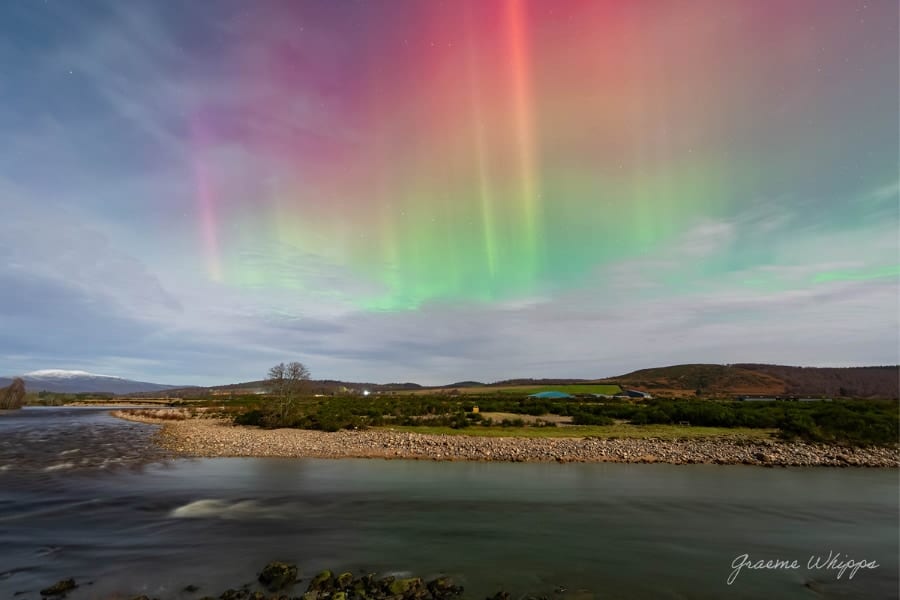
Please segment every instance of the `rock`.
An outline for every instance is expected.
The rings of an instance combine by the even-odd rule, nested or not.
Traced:
[[[440,577],[428,583],[427,587],[435,600],[441,600],[462,594],[463,590],[463,587],[454,585],[450,579],[446,577]]]
[[[315,576],[311,581],[307,589],[307,592],[328,592],[332,590],[334,586],[333,583],[333,576],[332,572],[328,570],[324,570]]]
[[[266,586],[271,591],[278,591],[294,583],[297,578],[297,569],[296,565],[286,563],[277,561],[273,561],[266,565],[258,577],[259,582]]]
[[[353,598],[365,598],[377,591],[377,584],[374,574],[369,573],[369,574],[364,575],[359,579],[353,582],[352,586]]]
[[[420,592],[426,589],[421,578],[405,578],[395,580],[389,585],[388,589],[391,594],[395,596],[401,596],[405,598],[414,598]]]
[[[339,575],[336,579],[336,587],[341,590],[345,590],[349,589],[353,582],[353,577],[352,573],[348,572],[344,572]]]
[[[392,576],[387,576],[378,581],[373,584],[373,591],[378,593],[385,594],[390,594],[390,587],[396,579]]]
[[[64,596],[69,592],[78,587],[73,578],[68,578],[57,582],[53,585],[40,591],[41,596]]]

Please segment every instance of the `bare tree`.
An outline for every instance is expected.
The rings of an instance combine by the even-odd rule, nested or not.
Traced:
[[[270,368],[268,373],[267,386],[271,394],[277,397],[272,425],[285,425],[292,410],[297,400],[305,390],[310,377],[310,372],[302,363],[294,361],[287,364],[281,363]]]
[[[24,380],[17,377],[12,381],[11,385],[5,388],[0,388],[0,409],[18,409],[23,405],[26,393]]]

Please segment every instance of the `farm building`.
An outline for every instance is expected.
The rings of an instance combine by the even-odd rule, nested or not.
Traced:
[[[625,389],[627,390],[623,390],[624,394],[629,398],[633,398],[652,399],[652,395],[646,392],[635,390]]]
[[[575,397],[564,392],[554,391],[545,391],[529,395],[528,398],[541,399],[572,399]]]

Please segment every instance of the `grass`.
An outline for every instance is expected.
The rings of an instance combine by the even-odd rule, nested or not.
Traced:
[[[481,395],[504,394],[512,394],[525,396],[536,393],[548,391],[557,391],[570,394],[596,394],[613,395],[621,391],[620,386],[607,384],[569,384],[567,385],[555,385],[535,386],[531,385],[515,386],[497,386],[446,388],[447,389],[457,389],[460,394],[468,395],[473,394]],[[435,390],[417,391],[413,393],[426,393],[433,394]]]
[[[767,440],[773,438],[777,430],[771,429],[711,427],[672,425],[645,425],[615,424],[599,426],[590,425],[580,426],[545,427],[495,427],[472,426],[462,429],[439,426],[394,426],[376,428],[398,431],[440,435],[463,435],[493,437],[564,438],[580,437],[625,438],[645,439],[649,438],[672,439],[688,438],[693,439],[707,438],[753,440]]]

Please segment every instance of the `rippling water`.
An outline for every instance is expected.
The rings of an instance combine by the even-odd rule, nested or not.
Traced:
[[[123,421],[109,416],[109,409],[84,407],[58,408],[35,407],[0,415],[0,473],[31,474],[37,471],[49,472],[62,471],[92,471],[122,467],[136,467],[164,459],[167,455],[153,445],[152,439],[158,427]]]
[[[597,598],[896,598],[898,585],[898,475],[896,470],[836,469],[770,469],[740,466],[581,464],[432,463],[415,461],[250,459],[169,460],[151,446],[154,427],[123,422],[91,409],[41,409],[0,416],[0,576],[0,598],[37,598],[37,589],[69,575],[83,584],[70,598],[113,598],[142,593],[168,598],[198,597],[251,581],[261,565],[274,558],[297,562],[306,577],[322,568],[433,575],[450,574],[466,586],[467,597],[480,598],[502,587],[516,594],[590,591]],[[833,572],[805,569],[808,557],[832,551],[881,565],[838,580]],[[796,570],[742,572],[732,586],[725,584],[735,557],[748,552],[752,557],[797,559],[804,567]],[[189,582],[202,587],[197,595],[178,592]]]

